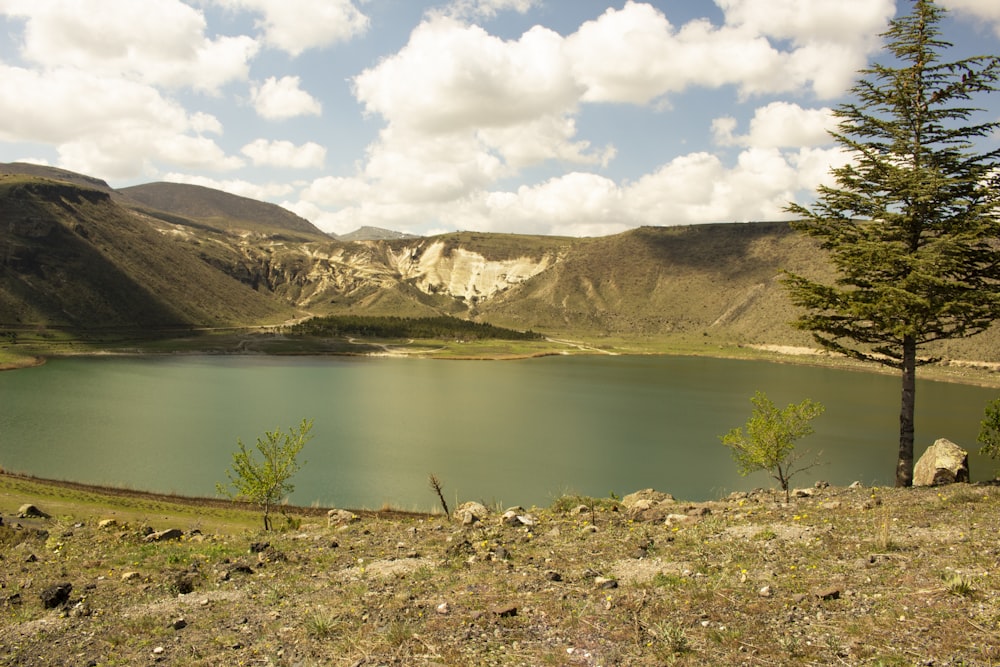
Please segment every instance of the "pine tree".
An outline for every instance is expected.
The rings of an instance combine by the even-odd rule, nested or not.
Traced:
[[[974,141],[998,130],[1000,122],[971,123],[979,109],[969,106],[973,96],[994,91],[1000,74],[1000,57],[988,55],[942,63],[940,54],[952,45],[940,39],[939,27],[945,12],[930,0],[913,0],[912,13],[894,19],[885,35],[893,63],[866,68],[853,90],[853,101],[834,110],[840,124],[832,136],[853,158],[850,164],[832,171],[837,186],[820,188],[816,202],[809,208],[793,204],[786,209],[798,217],[797,228],[821,241],[839,275],[832,285],[787,273],[784,281],[794,304],[807,310],[794,324],[812,332],[817,342],[831,350],[900,369],[902,382],[899,449],[895,485],[912,485],[916,367],[933,360],[918,356],[918,349],[930,342],[979,334],[1000,316],[1000,150],[977,152]]]

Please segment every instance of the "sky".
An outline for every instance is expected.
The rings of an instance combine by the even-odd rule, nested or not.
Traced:
[[[788,202],[810,203],[819,183],[831,183],[829,169],[847,159],[830,137],[832,107],[845,102],[861,68],[888,60],[880,35],[896,12],[908,13],[908,0],[112,0],[0,0],[0,162],[24,161],[55,166],[105,179],[113,188],[158,181],[198,184],[281,205],[329,232],[344,234],[365,225],[424,235],[460,230],[598,237],[640,226],[785,219]],[[948,11],[942,37],[955,45],[944,58],[1000,54],[1000,3],[995,0],[938,0]],[[974,100],[978,122],[1000,121],[1000,93]],[[984,150],[1000,147],[1000,135],[983,139]]]

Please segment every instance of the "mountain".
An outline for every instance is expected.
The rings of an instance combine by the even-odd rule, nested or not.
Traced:
[[[1,324],[61,326],[78,329],[129,328],[159,328],[242,324],[282,318],[293,311],[288,305],[253,289],[205,262],[194,247],[187,247],[115,201],[107,190],[27,175],[1,175],[0,182],[0,320]]]
[[[674,334],[722,344],[813,345],[809,334],[789,327],[796,314],[780,282],[783,269],[816,277],[832,277],[832,270],[814,241],[793,231],[785,221],[639,228],[608,237],[582,238],[463,232],[435,236],[362,240],[333,239],[279,207],[193,186],[154,184],[115,191],[96,179],[59,171],[0,175],[0,325],[57,325],[77,328],[195,326],[275,323],[303,313],[426,316],[444,314],[553,335],[640,337]],[[930,350],[947,358],[1000,361],[1000,326],[980,336],[944,343]]]
[[[114,190],[102,179],[97,178],[50,166],[16,162],[14,163],[0,163],[0,175],[10,175],[17,174],[61,181],[81,186],[85,188],[98,190],[113,194]]]
[[[141,208],[155,215],[159,212],[164,212],[193,221],[214,230],[230,233],[267,233],[273,236],[277,234],[293,239],[318,241],[330,238],[307,220],[279,206],[201,186],[175,183],[158,182],[119,189],[118,193],[137,203],[136,208]]]
[[[402,239],[408,239],[419,238],[418,236],[371,226],[364,226],[352,232],[333,237],[343,241],[358,241],[379,240]]]

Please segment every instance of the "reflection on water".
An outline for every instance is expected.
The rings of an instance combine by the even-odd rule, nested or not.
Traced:
[[[388,503],[408,509],[432,509],[438,505],[426,482],[430,472],[439,475],[448,501],[473,499],[499,504],[546,505],[565,491],[600,496],[653,487],[687,500],[712,499],[730,491],[773,485],[763,472],[742,479],[718,437],[748,419],[752,392],[762,390],[779,406],[809,397],[826,405],[826,413],[815,421],[816,434],[800,442],[801,450],[826,462],[792,481],[805,486],[820,478],[835,484],[892,484],[895,464],[899,384],[896,377],[772,363],[701,358],[699,357],[562,357],[502,362],[449,362],[412,359],[209,357],[56,360],[38,368],[0,374],[0,467],[39,476],[187,494],[213,495],[216,481],[224,480],[237,437],[250,444],[266,430],[294,426],[303,418],[314,419],[313,437],[301,454],[306,463],[294,480],[293,503],[367,507]],[[984,407],[996,391],[954,384],[920,382],[917,397],[917,455],[938,437],[947,437],[973,452]],[[973,454],[970,463],[974,480],[991,477],[996,463]]]

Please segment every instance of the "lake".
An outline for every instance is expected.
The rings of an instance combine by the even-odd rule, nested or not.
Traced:
[[[774,485],[764,472],[742,478],[718,436],[747,422],[754,390],[763,390],[779,407],[808,398],[824,403],[827,411],[813,422],[817,432],[797,444],[809,461],[817,457],[823,464],[792,478],[793,486],[810,485],[819,478],[841,486],[858,480],[868,485],[892,485],[898,439],[899,381],[896,376],[755,361],[665,356],[568,356],[500,362],[344,357],[168,356],[162,357],[57,359],[37,368],[0,373],[0,468],[44,477],[192,495],[215,495],[215,483],[224,480],[238,437],[251,446],[264,431],[295,426],[304,418],[314,419],[313,438],[304,448],[292,503],[359,508],[435,509],[439,503],[427,483],[429,472],[441,478],[448,503],[471,500],[508,505],[548,505],[563,492],[602,497],[652,487],[691,501],[714,499],[733,491]],[[995,389],[919,380],[917,398],[917,456],[938,437],[947,437],[969,450],[973,480],[989,479],[1000,463],[978,455],[976,439],[986,403],[998,395]]]

